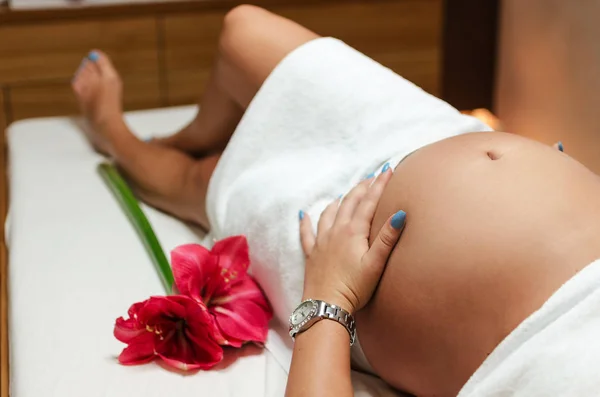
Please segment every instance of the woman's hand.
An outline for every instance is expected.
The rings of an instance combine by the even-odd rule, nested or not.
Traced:
[[[385,223],[371,246],[368,245],[371,225],[379,200],[392,175],[392,169],[387,169],[373,182],[372,177],[358,184],[340,203],[339,199],[330,204],[321,215],[316,236],[314,235],[310,218],[300,211],[300,232],[302,245],[306,258],[306,265],[304,287],[304,299],[320,299],[339,306],[351,313],[361,309],[370,299],[383,272],[389,256],[399,238],[405,223],[406,214],[402,211],[397,212]]]

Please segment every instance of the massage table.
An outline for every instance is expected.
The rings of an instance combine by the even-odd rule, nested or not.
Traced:
[[[97,165],[106,159],[93,151],[81,131],[81,119],[61,117],[18,121],[7,129],[9,159],[8,166],[10,201],[5,237],[8,250],[10,385],[12,397],[85,397],[231,396],[257,397],[284,396],[291,341],[282,325],[272,324],[264,350],[252,345],[237,351],[227,351],[223,363],[213,370],[188,373],[173,371],[156,362],[139,366],[122,366],[116,359],[124,345],[113,337],[113,328],[116,317],[125,316],[129,306],[150,296],[165,294],[158,275],[132,226],[96,170]],[[193,118],[196,110],[192,106],[133,112],[126,115],[127,123],[142,139],[174,133]],[[202,243],[206,237],[203,231],[147,206],[142,205],[166,253],[179,244]],[[397,396],[381,380],[354,372],[356,396]]]
[[[96,170],[96,165],[104,159],[92,150],[79,129],[77,120],[66,117],[20,121],[9,127],[7,133],[9,152],[10,205],[6,231],[6,242],[9,252],[9,306],[10,382],[11,397],[130,396],[283,396],[287,376],[282,367],[268,350],[250,346],[237,352],[227,352],[225,361],[218,369],[188,374],[168,370],[155,363],[139,366],[121,366],[116,359],[124,345],[112,335],[115,318],[126,314],[129,305],[153,295],[165,295],[158,275],[133,228]],[[193,106],[133,113],[126,117],[130,126],[143,137],[176,131],[195,115]],[[167,253],[178,244],[202,242],[204,232],[144,205],[145,211]]]

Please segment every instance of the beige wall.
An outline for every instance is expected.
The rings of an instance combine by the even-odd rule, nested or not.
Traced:
[[[568,153],[600,173],[600,0],[503,0],[502,4],[498,70],[495,110],[505,124],[506,130],[528,136],[549,144],[559,140],[563,142]]]

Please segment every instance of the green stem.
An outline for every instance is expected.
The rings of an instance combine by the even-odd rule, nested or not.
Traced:
[[[113,164],[103,163],[98,166],[98,171],[105,181],[121,205],[122,208],[136,230],[145,248],[159,273],[162,282],[168,294],[172,293],[174,279],[170,265],[156,236],[149,221],[140,207],[136,198],[126,182]]]

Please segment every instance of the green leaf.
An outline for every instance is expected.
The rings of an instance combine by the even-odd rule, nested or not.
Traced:
[[[122,208],[134,227],[160,275],[162,282],[168,294],[172,293],[174,280],[172,271],[169,263],[149,221],[140,207],[138,201],[126,182],[113,164],[107,163],[103,163],[98,166],[98,171],[105,181],[110,189],[121,205]]]

